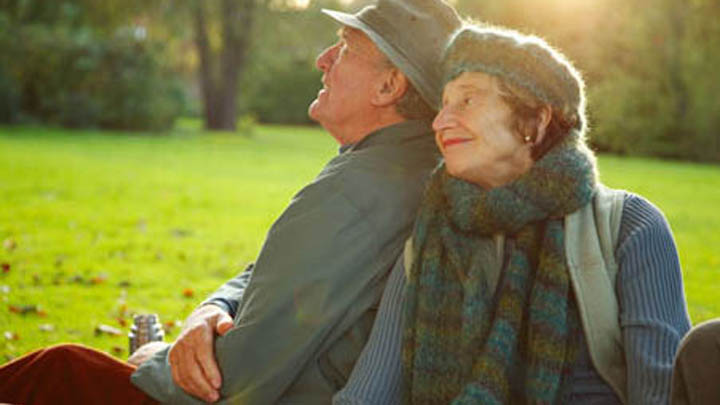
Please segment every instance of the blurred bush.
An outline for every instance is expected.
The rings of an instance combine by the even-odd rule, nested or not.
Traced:
[[[263,75],[251,69],[246,76],[255,80],[246,80],[247,85],[243,97],[244,108],[255,116],[259,121],[268,123],[301,124],[311,123],[307,113],[309,105],[316,95],[321,85],[321,72],[315,69],[309,68],[310,63],[302,61],[297,61],[293,63],[267,66]]]
[[[8,73],[4,67],[0,64],[0,122],[5,123],[14,123],[18,120],[20,113],[20,90],[17,81],[11,76]]]
[[[0,18],[8,29],[0,30],[0,67],[0,121],[7,123],[30,121],[54,124],[70,127],[92,127],[134,130],[160,130],[170,128],[184,106],[184,93],[180,82],[169,67],[161,64],[161,46],[139,37],[131,30],[118,30],[110,35],[103,35],[87,27],[77,27],[64,24],[12,24],[5,15]]]

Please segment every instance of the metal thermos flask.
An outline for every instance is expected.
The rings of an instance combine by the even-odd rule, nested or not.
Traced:
[[[134,322],[128,335],[129,339],[129,354],[132,355],[138,348],[147,343],[155,341],[163,341],[164,337],[164,332],[162,327],[156,314],[142,314],[134,316]]]

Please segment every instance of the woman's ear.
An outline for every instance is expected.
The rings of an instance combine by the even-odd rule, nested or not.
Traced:
[[[376,107],[386,107],[395,104],[405,93],[409,85],[408,79],[406,77],[398,68],[391,68],[382,74],[382,79],[379,83],[377,90],[371,101]]]
[[[537,114],[536,121],[537,129],[535,138],[533,142],[534,145],[538,145],[542,144],[548,129],[548,127],[552,118],[552,108],[549,104],[545,104],[540,107]]]

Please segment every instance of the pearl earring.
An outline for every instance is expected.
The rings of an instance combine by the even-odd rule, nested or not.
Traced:
[[[531,141],[531,137],[528,135],[524,137],[524,141],[527,143],[529,143]]]

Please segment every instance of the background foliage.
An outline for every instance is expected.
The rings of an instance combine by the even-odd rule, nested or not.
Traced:
[[[156,130],[170,128],[184,106],[184,97],[182,84],[163,54],[163,48],[159,42],[146,40],[146,31],[140,26],[127,23],[129,15],[118,15],[116,10],[81,2],[10,1],[4,1],[0,13],[0,50],[0,123],[37,122],[56,124],[68,127],[96,127],[118,129],[147,129]],[[108,14],[115,15],[115,19],[104,20]]]
[[[720,161],[720,84],[716,70],[720,59],[720,3],[714,0],[543,0],[453,0],[460,13],[481,21],[506,25],[546,37],[571,57],[586,76],[592,127],[591,140],[597,149],[618,154],[646,155],[704,161]],[[0,59],[0,121],[15,122],[30,119],[67,126],[148,129],[167,128],[180,112],[201,115],[202,105],[197,79],[198,59],[193,36],[193,0],[118,1],[62,0],[0,0],[0,33],[0,45],[4,51]],[[315,56],[334,40],[335,23],[318,11],[323,7],[355,11],[369,0],[236,0],[256,2],[250,52],[238,85],[238,112],[268,123],[309,123],[305,110],[320,86],[320,74],[314,66]],[[209,10],[208,37],[212,49],[223,46],[220,0],[206,0]],[[180,79],[184,92],[176,85]]]

